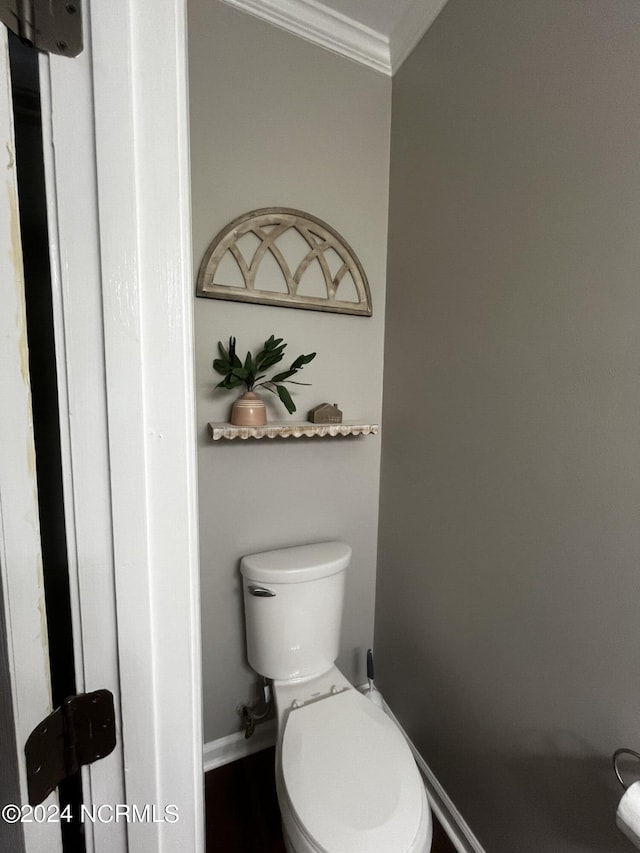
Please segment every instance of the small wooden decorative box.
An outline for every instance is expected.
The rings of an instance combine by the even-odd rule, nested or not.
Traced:
[[[343,418],[343,414],[336,404],[323,403],[309,410],[308,419],[311,423],[320,424],[337,424],[342,423]]]

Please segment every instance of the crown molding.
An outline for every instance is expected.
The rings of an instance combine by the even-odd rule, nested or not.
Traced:
[[[326,6],[318,0],[220,0],[225,4],[243,11],[333,52],[365,65],[388,76],[395,73],[431,25],[446,4],[447,0],[414,0],[396,26],[390,38]]]
[[[226,4],[259,18],[317,45],[367,66],[386,75],[391,76],[390,46],[388,37],[325,6],[317,0],[221,0]]]
[[[396,72],[433,23],[446,4],[447,0],[414,0],[408,8],[392,32],[390,40],[390,57],[391,75]]]

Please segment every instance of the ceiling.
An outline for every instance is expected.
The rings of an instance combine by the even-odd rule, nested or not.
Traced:
[[[221,1],[352,60],[366,65],[383,74],[393,75],[439,14],[447,0],[236,0],[235,0]]]

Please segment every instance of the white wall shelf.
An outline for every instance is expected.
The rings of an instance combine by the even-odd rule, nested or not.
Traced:
[[[379,424],[363,424],[351,422],[336,424],[316,424],[309,422],[296,422],[270,423],[264,426],[256,427],[235,426],[229,423],[219,423],[213,422],[208,424],[210,435],[214,441],[225,439],[232,440],[238,438],[245,440],[250,439],[272,438],[331,437],[377,435]]]

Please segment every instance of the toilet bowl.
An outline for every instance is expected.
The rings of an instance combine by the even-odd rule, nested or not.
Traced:
[[[276,757],[276,783],[287,847],[290,853],[392,853],[422,853],[431,847],[431,815],[422,781],[412,755],[402,735],[388,716],[348,683],[336,667],[322,677],[298,684],[273,682],[278,720],[278,737]]]
[[[431,814],[420,774],[405,739],[391,719],[350,684],[334,664],[338,651],[345,573],[352,551],[345,543],[328,542],[251,555],[242,559],[248,658],[255,672],[272,679],[278,727],[276,758],[276,785],[286,847],[289,853],[426,853],[431,847],[432,827]]]

